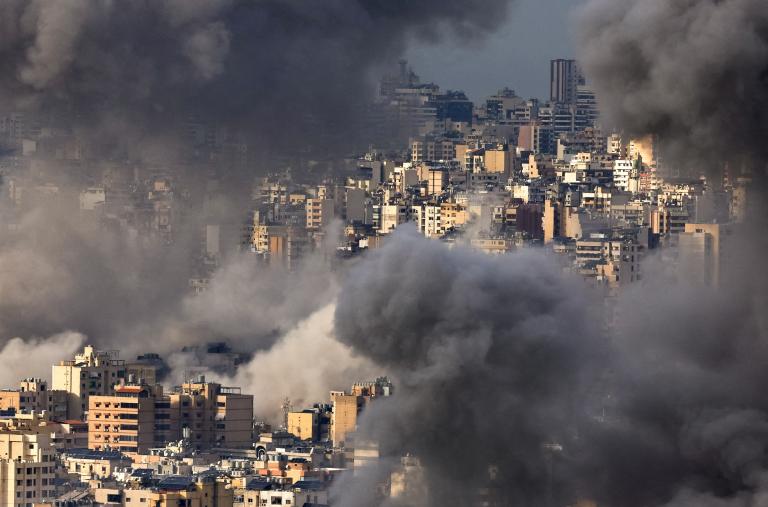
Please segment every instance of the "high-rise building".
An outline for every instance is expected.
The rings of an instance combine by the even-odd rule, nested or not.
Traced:
[[[577,61],[570,59],[557,59],[551,61],[550,92],[550,100],[554,102],[570,104],[575,104],[578,97],[577,93],[578,87],[586,84],[583,74]]]

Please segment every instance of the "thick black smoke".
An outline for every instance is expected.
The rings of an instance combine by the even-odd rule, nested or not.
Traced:
[[[174,0],[114,2],[99,0],[9,0],[0,5],[0,104],[5,109],[30,109],[80,120],[82,127],[97,127],[101,134],[167,135],[167,126],[185,121],[189,115],[244,131],[252,141],[268,146],[284,141],[292,146],[333,141],[322,134],[332,132],[348,138],[357,130],[349,123],[371,91],[369,69],[396,60],[411,38],[436,38],[447,30],[454,36],[470,38],[496,27],[504,18],[509,0],[461,1],[357,0],[191,0]]]
[[[765,240],[753,237],[754,229],[747,227],[726,238],[730,245],[722,254],[727,273],[719,287],[704,287],[652,259],[644,265],[645,280],[623,292],[615,302],[614,321],[610,329],[612,366],[605,386],[610,395],[602,421],[590,421],[581,428],[582,441],[574,450],[577,466],[572,472],[592,498],[600,500],[599,505],[708,505],[759,505],[766,493],[765,473],[768,469],[768,404],[763,387],[768,380],[765,365],[768,360],[768,323],[765,312],[768,301],[768,276],[759,266]]]
[[[504,500],[503,505],[542,505],[552,490],[546,445],[570,439],[568,434],[593,384],[588,381],[601,363],[600,328],[594,301],[581,282],[561,275],[553,261],[534,252],[498,258],[460,249],[449,250],[442,244],[399,232],[387,246],[350,273],[339,297],[336,315],[337,338],[397,377],[398,391],[394,398],[374,403],[360,432],[379,441],[385,457],[411,453],[420,458],[428,475],[429,505],[474,505],[479,488],[490,487]],[[342,496],[345,505],[363,505],[361,499]]]
[[[768,154],[763,136],[768,129],[768,4],[759,0],[662,0],[646,2],[590,0],[581,15],[580,36],[581,57],[589,79],[599,93],[602,113],[615,125],[636,136],[655,135],[675,164],[707,170],[707,163],[737,162],[754,171],[750,199],[756,199],[749,222],[739,225],[735,233],[721,236],[729,251],[721,252],[719,261],[727,272],[717,289],[699,287],[684,277],[676,280],[657,265],[648,279],[619,298],[614,336],[616,344],[615,409],[612,420],[592,430],[585,473],[602,480],[593,493],[614,505],[763,505],[766,497],[766,468],[768,464],[768,406],[762,387],[766,381],[764,365],[768,359],[768,329],[765,318],[768,278],[764,263],[766,220],[764,171]]]
[[[384,460],[410,453],[422,459],[430,505],[471,505],[485,488],[500,505],[568,505],[587,498],[609,506],[763,505],[768,467],[768,401],[763,388],[768,380],[768,321],[764,312],[768,299],[765,271],[752,269],[760,258],[747,229],[733,233],[724,263],[731,267],[720,288],[706,287],[652,259],[646,264],[646,277],[609,302],[606,316],[599,295],[561,274],[550,260],[534,251],[496,259],[400,233],[385,247],[352,271],[341,288],[336,315],[337,338],[396,376],[401,387],[393,398],[370,405],[359,431],[361,438],[379,440]],[[339,492],[342,505],[369,504],[374,487],[344,482]],[[386,471],[373,478],[386,481]]]
[[[581,13],[578,33],[580,57],[591,85],[596,89],[605,120],[632,135],[657,135],[672,163],[689,166],[704,161],[764,161],[766,154],[765,134],[768,130],[768,4],[762,0],[590,0]]]

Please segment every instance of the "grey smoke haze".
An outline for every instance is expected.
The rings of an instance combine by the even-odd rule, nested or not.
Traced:
[[[6,109],[30,109],[79,117],[83,127],[96,127],[90,133],[103,142],[103,134],[150,138],[192,114],[246,130],[252,141],[261,140],[267,147],[283,141],[295,143],[297,136],[304,136],[303,142],[316,142],[321,133],[336,130],[341,137],[356,132],[346,124],[372,90],[369,71],[379,65],[393,62],[404,52],[408,38],[435,39],[445,30],[457,38],[470,39],[495,28],[504,21],[509,0],[462,1],[308,0],[247,0],[110,2],[97,0],[10,0],[0,5],[0,18],[3,28],[0,42],[0,106]],[[113,133],[115,119],[122,126]]]
[[[299,410],[320,402],[328,402],[330,390],[346,386],[358,380],[375,378],[385,373],[382,369],[363,356],[354,354],[351,348],[337,341],[334,336],[333,318],[335,305],[331,303],[306,317],[295,319],[296,325],[277,338],[271,347],[256,351],[252,359],[239,367],[237,373],[231,377],[213,372],[206,373],[206,377],[230,385],[241,386],[244,392],[254,395],[254,415],[278,427],[283,422],[281,405],[287,397],[294,409]],[[189,362],[176,365],[177,373],[189,367]]]
[[[768,5],[762,0],[666,0],[644,1],[622,0],[590,0],[582,9],[577,33],[579,57],[585,68],[590,83],[597,91],[604,120],[632,135],[657,134],[673,162],[684,165],[714,160],[740,162],[745,159],[766,159],[764,136],[768,128]]]
[[[243,133],[256,151],[281,144],[333,144],[325,134],[335,131],[341,139],[356,132],[353,119],[372,90],[370,71],[397,59],[410,39],[437,40],[445,30],[465,40],[500,25],[506,13],[508,0],[478,2],[345,0],[318,2],[303,0],[246,0],[123,2],[92,0],[10,0],[0,4],[0,108],[5,111],[33,112],[57,127],[73,123],[87,156],[114,155],[113,144],[118,144],[120,158],[165,162],[178,159],[177,127],[191,114]],[[247,257],[233,257],[214,277],[210,292],[194,300],[185,296],[191,249],[197,248],[197,228],[202,222],[201,212],[190,202],[188,231],[170,250],[151,240],[139,242],[130,231],[109,230],[85,219],[71,204],[83,182],[58,182],[67,199],[24,210],[14,221],[20,228],[1,239],[0,335],[3,339],[49,335],[70,329],[86,334],[96,345],[121,347],[127,354],[148,349],[163,351],[209,339],[227,339],[249,351],[261,350],[332,298],[333,284],[325,270],[310,268],[292,275],[251,265]],[[245,210],[239,195],[226,195],[225,217],[239,222]]]
[[[426,468],[431,505],[467,504],[480,486],[501,490],[503,505],[544,505],[549,497],[562,506],[581,499],[597,499],[598,505],[629,506],[760,505],[765,494],[768,444],[768,403],[763,393],[768,374],[768,324],[764,311],[768,298],[765,272],[743,268],[756,265],[765,242],[755,245],[748,229],[735,232],[727,260],[727,283],[717,289],[701,285],[664,266],[653,256],[645,264],[646,279],[628,288],[610,303],[612,324],[605,328],[597,293],[559,273],[553,262],[536,250],[495,259],[397,232],[391,243],[352,270],[342,286],[336,312],[336,337],[395,376],[399,390],[395,397],[371,404],[361,423],[360,436],[378,440],[387,459],[409,453],[419,456]],[[342,505],[374,504],[374,484],[391,470],[391,460],[365,478],[342,480],[337,491]],[[563,445],[563,451],[554,453],[552,469],[541,446],[553,442]],[[496,481],[488,479],[489,466],[496,467]]]
[[[478,487],[495,486],[503,492],[506,505],[540,505],[546,499],[546,465],[542,445],[563,439],[590,383],[586,373],[600,365],[600,318],[590,310],[600,308],[581,281],[562,275],[551,258],[534,251],[498,258],[459,248],[449,250],[442,244],[418,237],[415,232],[397,232],[388,245],[349,273],[341,290],[336,313],[337,338],[396,377],[398,394],[371,406],[360,432],[380,441],[385,457],[409,452],[419,457],[427,468],[431,505],[470,505]],[[342,505],[370,505],[357,497],[342,496]],[[490,466],[498,467],[498,479],[490,481]]]
[[[57,213],[59,207],[40,206],[20,219],[18,234],[6,235],[0,243],[0,290],[4,296],[0,302],[0,333],[5,337],[46,336],[66,329],[77,329],[99,346],[121,348],[127,355],[145,351],[170,352],[183,346],[225,339],[245,351],[254,351],[272,344],[279,335],[332,299],[335,289],[333,275],[320,260],[311,259],[296,272],[257,264],[252,256],[235,253],[213,276],[209,290],[198,296],[190,295],[188,288],[189,266],[184,262],[189,253],[151,240],[141,242],[129,232],[101,228],[75,213]]]
[[[657,135],[672,163],[704,170],[731,160],[755,171],[753,219],[726,239],[732,249],[725,258],[725,284],[715,291],[697,286],[689,280],[672,278],[658,265],[647,271],[656,275],[629,289],[617,302],[615,390],[616,413],[606,425],[590,428],[583,474],[602,480],[591,488],[610,505],[763,505],[766,497],[766,425],[768,410],[763,392],[768,335],[765,317],[767,272],[762,261],[765,249],[765,141],[768,99],[768,5],[761,1],[739,0],[666,1],[642,2],[590,0],[582,14],[579,34],[581,58],[591,82],[600,96],[602,114],[616,126],[633,135]]]

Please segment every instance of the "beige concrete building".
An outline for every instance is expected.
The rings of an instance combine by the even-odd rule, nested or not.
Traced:
[[[17,412],[48,412],[50,419],[59,421],[67,419],[68,399],[68,392],[59,390],[49,390],[47,381],[36,378],[26,378],[21,381],[18,390],[6,390],[0,391],[0,410],[7,410],[12,409]]]
[[[203,376],[196,381],[183,384],[177,392],[170,394],[171,407],[179,407],[179,423],[181,428],[189,427],[191,444],[196,447],[211,445],[223,447],[248,448],[252,445],[253,419],[253,395],[242,394],[240,387],[224,387],[219,384],[206,382]]]
[[[432,168],[427,173],[427,191],[428,195],[437,195],[443,192],[443,190],[448,186],[448,171],[442,168]]]
[[[514,152],[510,150],[508,145],[501,145],[494,149],[486,149],[485,151],[483,164],[486,171],[494,173],[502,173],[509,176],[512,172],[514,167]]]
[[[441,232],[444,234],[451,230],[465,225],[469,219],[469,214],[466,207],[454,202],[445,202],[441,204],[440,218],[441,216]]]
[[[50,429],[46,427],[47,421],[34,413],[0,421],[0,506],[28,507],[56,497],[54,481],[55,466],[54,451],[51,446]]]
[[[52,389],[66,391],[68,395],[67,408],[67,419],[81,419],[88,408],[90,395],[112,395],[114,391],[114,386],[126,377],[126,370],[125,361],[117,359],[117,351],[98,351],[92,346],[86,345],[82,353],[76,355],[73,360],[65,360],[52,367]]]
[[[347,434],[355,431],[357,424],[358,415],[364,406],[364,397],[342,392],[331,392],[331,400],[333,407],[331,422],[331,439],[335,447],[342,447],[347,438]]]
[[[90,398],[88,418],[89,433],[88,447],[95,450],[116,449],[126,453],[145,453],[151,448],[162,447],[171,441],[188,438],[192,447],[198,449],[214,447],[246,448],[252,446],[253,396],[241,394],[239,388],[224,387],[219,384],[206,382],[202,377],[198,382],[185,383],[175,392],[164,394],[161,386],[135,385],[117,386],[114,396],[94,396]]]
[[[319,438],[319,433],[318,429],[319,423],[319,414],[311,410],[305,410],[300,412],[289,412],[287,422],[287,431],[302,440],[309,440],[314,441]]]
[[[162,404],[162,388],[143,385],[117,386],[114,396],[90,396],[88,411],[88,448],[95,450],[116,450],[126,453],[146,453],[149,448],[162,446],[163,436],[171,436],[171,431],[155,430],[155,421],[159,421],[160,428],[164,426],[164,420],[170,420],[170,405],[166,406]],[[156,414],[156,404],[160,405]]]
[[[330,224],[334,217],[334,199],[318,198],[311,198],[306,200],[306,228],[309,230],[317,230],[322,229]]]
[[[84,449],[79,449],[63,453],[61,461],[67,474],[84,483],[94,479],[109,479],[115,470],[121,468],[130,468],[133,464],[130,458],[116,451],[103,452]]]
[[[94,500],[97,505],[120,505],[127,507],[233,507],[233,490],[226,480],[207,477],[170,477],[161,481],[157,486],[150,489],[135,488],[131,489],[115,488],[95,488],[94,493]]]
[[[313,487],[316,482],[305,482],[296,484],[292,486],[287,485],[282,487],[278,484],[265,481],[253,480],[244,488],[236,488],[235,493],[235,501],[232,507],[263,507],[276,505],[301,507],[306,504],[319,505],[328,505],[328,492],[321,487]]]
[[[350,433],[353,433],[356,429],[359,415],[367,403],[376,398],[389,396],[393,395],[393,386],[387,377],[381,377],[372,382],[360,382],[353,385],[349,394],[342,391],[331,391],[330,396],[332,404],[330,435],[334,446],[343,447]]]

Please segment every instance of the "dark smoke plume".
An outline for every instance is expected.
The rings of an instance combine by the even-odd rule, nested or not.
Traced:
[[[581,13],[578,33],[580,57],[591,85],[596,89],[604,119],[614,126],[622,128],[630,135],[657,135],[673,163],[681,165],[711,160],[723,161],[764,160],[767,153],[764,137],[768,129],[768,5],[762,0],[589,0]]]
[[[401,387],[393,398],[371,404],[358,431],[361,439],[381,442],[382,467],[370,476],[372,481],[385,481],[396,457],[409,453],[422,459],[430,505],[472,505],[482,490],[493,491],[498,505],[571,505],[580,500],[596,500],[600,506],[762,505],[768,469],[768,400],[763,393],[768,377],[768,322],[765,315],[768,282],[763,271],[747,270],[761,259],[747,231],[736,231],[725,262],[733,267],[720,288],[704,287],[650,259],[646,265],[646,278],[610,301],[608,315],[602,315],[599,295],[559,272],[550,260],[533,251],[495,259],[398,232],[390,244],[350,272],[341,288],[336,315],[337,337],[359,354],[393,373]],[[365,474],[356,481],[340,483],[340,505],[373,504],[374,485],[364,483]],[[391,505],[424,505],[407,501]]]
[[[333,298],[334,285],[325,269],[313,265],[294,275],[258,267],[245,256],[233,256],[213,278],[210,291],[200,298],[188,298],[188,278],[199,248],[199,229],[206,223],[202,192],[212,165],[221,179],[227,180],[225,163],[218,161],[180,167],[180,125],[189,118],[227,128],[245,139],[250,153],[290,147],[292,155],[309,145],[347,148],[355,138],[361,105],[372,95],[370,72],[399,58],[411,38],[436,40],[446,34],[471,39],[501,24],[509,1],[303,0],[143,0],[120,2],[103,0],[11,0],[0,2],[0,111],[29,113],[43,124],[65,132],[71,125],[84,150],[78,162],[48,161],[45,177],[29,179],[32,186],[57,183],[62,200],[21,209],[9,205],[9,178],[3,178],[0,219],[15,230],[0,237],[0,339],[43,337],[64,331],[83,332],[95,345],[169,352],[183,345],[224,339],[249,352],[261,350]],[[174,213],[184,216],[183,232],[171,247],[138,237],[130,227],[107,227],[77,212],[77,194],[83,187],[101,183],[105,159],[129,162],[115,170],[120,180],[133,181],[134,171],[171,173],[174,183]],[[225,203],[214,223],[241,224],[249,210],[248,196],[256,164],[249,164],[234,185],[224,180],[219,201]],[[28,179],[19,169],[13,175]]]
[[[447,29],[455,36],[469,38],[498,26],[503,21],[509,0],[462,1],[356,0],[190,0],[173,0],[114,2],[99,0],[7,0],[0,7],[0,106],[4,109],[31,109],[80,119],[81,126],[115,135],[136,134],[168,137],[167,127],[192,115],[247,131],[252,138],[267,145],[283,140],[292,143],[322,142],[321,133],[337,130],[340,136],[350,136],[356,131],[347,124],[370,93],[369,70],[399,58],[411,38],[437,38]]]
[[[336,315],[337,338],[394,375],[399,387],[393,399],[374,403],[360,433],[379,440],[385,457],[411,453],[420,458],[428,474],[429,505],[471,505],[479,487],[498,488],[507,505],[542,505],[549,491],[545,445],[563,441],[574,417],[585,407],[575,406],[591,387],[587,373],[601,362],[599,318],[590,309],[599,308],[580,281],[561,275],[551,260],[534,252],[499,258],[460,249],[449,250],[441,244],[399,231],[390,244],[349,273],[339,297]],[[360,499],[345,497],[343,505],[369,505]]]

